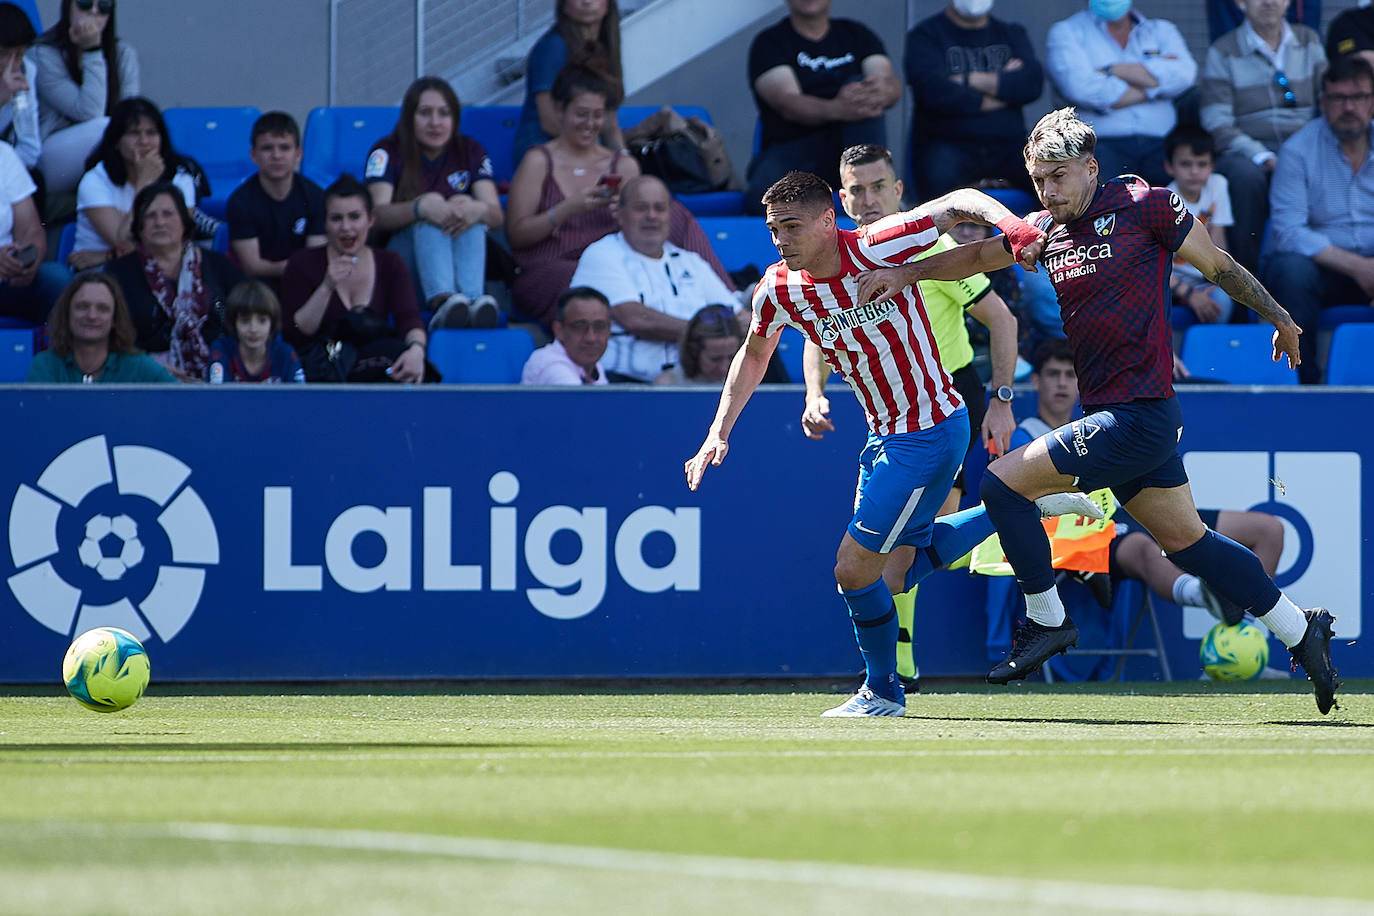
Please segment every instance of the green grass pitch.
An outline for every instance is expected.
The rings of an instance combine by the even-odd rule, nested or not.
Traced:
[[[0,698],[0,914],[526,913],[587,914],[1104,913],[1374,913],[1374,682],[1348,682],[1332,715],[1319,717],[1305,680],[1228,686],[1205,683],[990,687],[941,683],[910,699],[905,720],[821,720],[817,715],[844,695],[776,686],[695,688],[475,685],[195,688],[158,684],[130,711],[104,716],[81,708],[57,689],[7,688]]]

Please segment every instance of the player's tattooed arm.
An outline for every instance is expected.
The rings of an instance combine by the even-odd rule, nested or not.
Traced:
[[[996,226],[1002,219],[1015,215],[997,200],[982,192],[969,188],[962,188],[950,192],[929,202],[922,207],[931,217],[941,235],[960,222],[971,222],[987,226]]]
[[[1229,253],[1222,252],[1228,264],[1208,278],[1234,299],[1250,308],[1267,321],[1277,327],[1293,323],[1291,316],[1250,272],[1236,262]]]

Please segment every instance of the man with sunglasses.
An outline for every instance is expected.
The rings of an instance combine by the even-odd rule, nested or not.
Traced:
[[[1271,228],[1263,266],[1265,281],[1275,298],[1286,305],[1303,332],[1300,339],[1302,362],[1298,368],[1301,382],[1308,384],[1321,382],[1321,369],[1316,360],[1316,339],[1322,307],[1343,304],[1374,304],[1374,155],[1371,151],[1371,121],[1374,117],[1374,69],[1361,57],[1350,55],[1334,61],[1321,80],[1321,116],[1295,133],[1280,149],[1271,192]]]
[[[672,198],[667,186],[655,176],[640,176],[623,183],[616,217],[622,231],[601,238],[584,249],[570,285],[591,287],[604,293],[611,304],[613,324],[604,364],[612,382],[652,382],[665,370],[678,364],[678,346],[690,318],[708,304],[736,304],[738,295],[728,288],[702,257],[669,242]]]
[[[1270,177],[1275,168],[1277,151],[1288,138],[1312,120],[1317,99],[1318,81],[1327,61],[1318,32],[1304,25],[1285,22],[1289,0],[1247,0],[1243,24],[1218,39],[1208,50],[1201,79],[1200,119],[1203,127],[1213,135],[1218,153],[1215,170],[1227,178],[1231,196],[1234,222],[1227,235],[1228,248],[1237,261],[1253,272],[1257,268],[1264,225],[1269,215],[1268,197]]]

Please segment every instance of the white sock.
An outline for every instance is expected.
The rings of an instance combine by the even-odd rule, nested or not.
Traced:
[[[1037,594],[1026,594],[1027,616],[1032,620],[1045,627],[1059,627],[1065,622],[1066,614],[1062,601],[1055,586],[1048,590]]]
[[[1201,580],[1196,576],[1184,573],[1175,581],[1172,588],[1172,596],[1175,603],[1180,605],[1197,606],[1204,606],[1205,602],[1202,593]]]
[[[1267,612],[1257,616],[1258,620],[1271,630],[1290,649],[1301,641],[1306,631],[1307,619],[1300,609],[1285,595],[1281,594],[1275,606]]]

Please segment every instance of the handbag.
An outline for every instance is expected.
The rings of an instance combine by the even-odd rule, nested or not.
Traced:
[[[674,194],[704,193],[724,189],[732,183],[733,169],[720,134],[710,125],[698,117],[684,118],[673,109],[665,107],[625,132],[625,142],[639,163],[642,173],[659,177]]]
[[[366,309],[351,309],[335,324],[329,337],[316,342],[301,355],[301,362],[307,381],[338,383],[347,382],[366,383],[387,381],[389,369],[407,347],[406,342],[398,336],[390,323]],[[442,381],[442,376],[434,365],[426,358],[423,382],[434,383]]]

